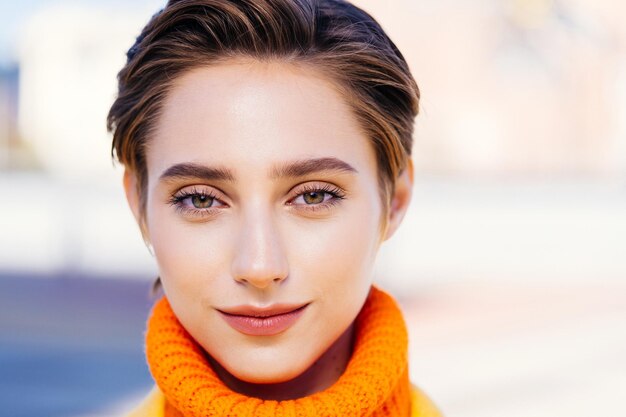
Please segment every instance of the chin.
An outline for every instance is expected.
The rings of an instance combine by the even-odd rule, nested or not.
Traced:
[[[231,368],[227,369],[230,374],[242,381],[255,384],[273,384],[287,382],[297,377],[305,372],[310,365],[308,363],[304,363],[300,360],[295,363],[287,362],[279,360],[267,361],[259,361],[253,360],[249,365],[243,366],[244,364],[240,362]]]

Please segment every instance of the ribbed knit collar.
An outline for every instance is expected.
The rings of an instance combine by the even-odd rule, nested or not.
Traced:
[[[165,417],[195,417],[228,416],[249,417],[292,416],[305,417],[410,416],[410,389],[407,354],[408,338],[405,324],[400,310],[391,296],[373,286],[369,295],[355,322],[355,343],[353,353],[344,373],[332,386],[321,392],[293,400],[275,401],[250,397],[234,392],[220,380],[207,360],[203,350],[178,321],[165,296],[156,302],[150,314],[146,334],[146,354],[150,370],[155,381],[166,397]]]

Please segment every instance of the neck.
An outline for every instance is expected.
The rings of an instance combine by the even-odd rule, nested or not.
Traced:
[[[209,355],[208,359],[215,372],[225,385],[235,392],[248,396],[262,399],[279,401],[295,399],[311,395],[324,390],[333,385],[344,372],[351,357],[354,343],[354,322],[307,370],[295,378],[284,382],[260,384],[240,380],[230,373]]]

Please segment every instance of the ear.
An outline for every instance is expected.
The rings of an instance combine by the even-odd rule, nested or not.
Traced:
[[[125,169],[123,177],[123,184],[126,197],[128,203],[132,213],[141,231],[144,242],[148,245],[149,239],[145,226],[141,212],[139,191],[138,186],[138,181],[135,173],[129,169]]]
[[[395,232],[399,226],[407,210],[412,197],[413,179],[413,162],[411,158],[409,158],[406,166],[396,179],[395,189],[391,199],[389,212],[387,215],[387,226],[383,241],[389,239]]]

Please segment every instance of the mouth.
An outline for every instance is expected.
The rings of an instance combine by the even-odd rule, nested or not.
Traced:
[[[225,321],[234,329],[244,334],[252,336],[272,336],[284,332],[293,325],[303,314],[310,303],[302,305],[280,305],[270,306],[266,308],[258,308],[250,306],[242,306],[229,309],[217,310]]]

